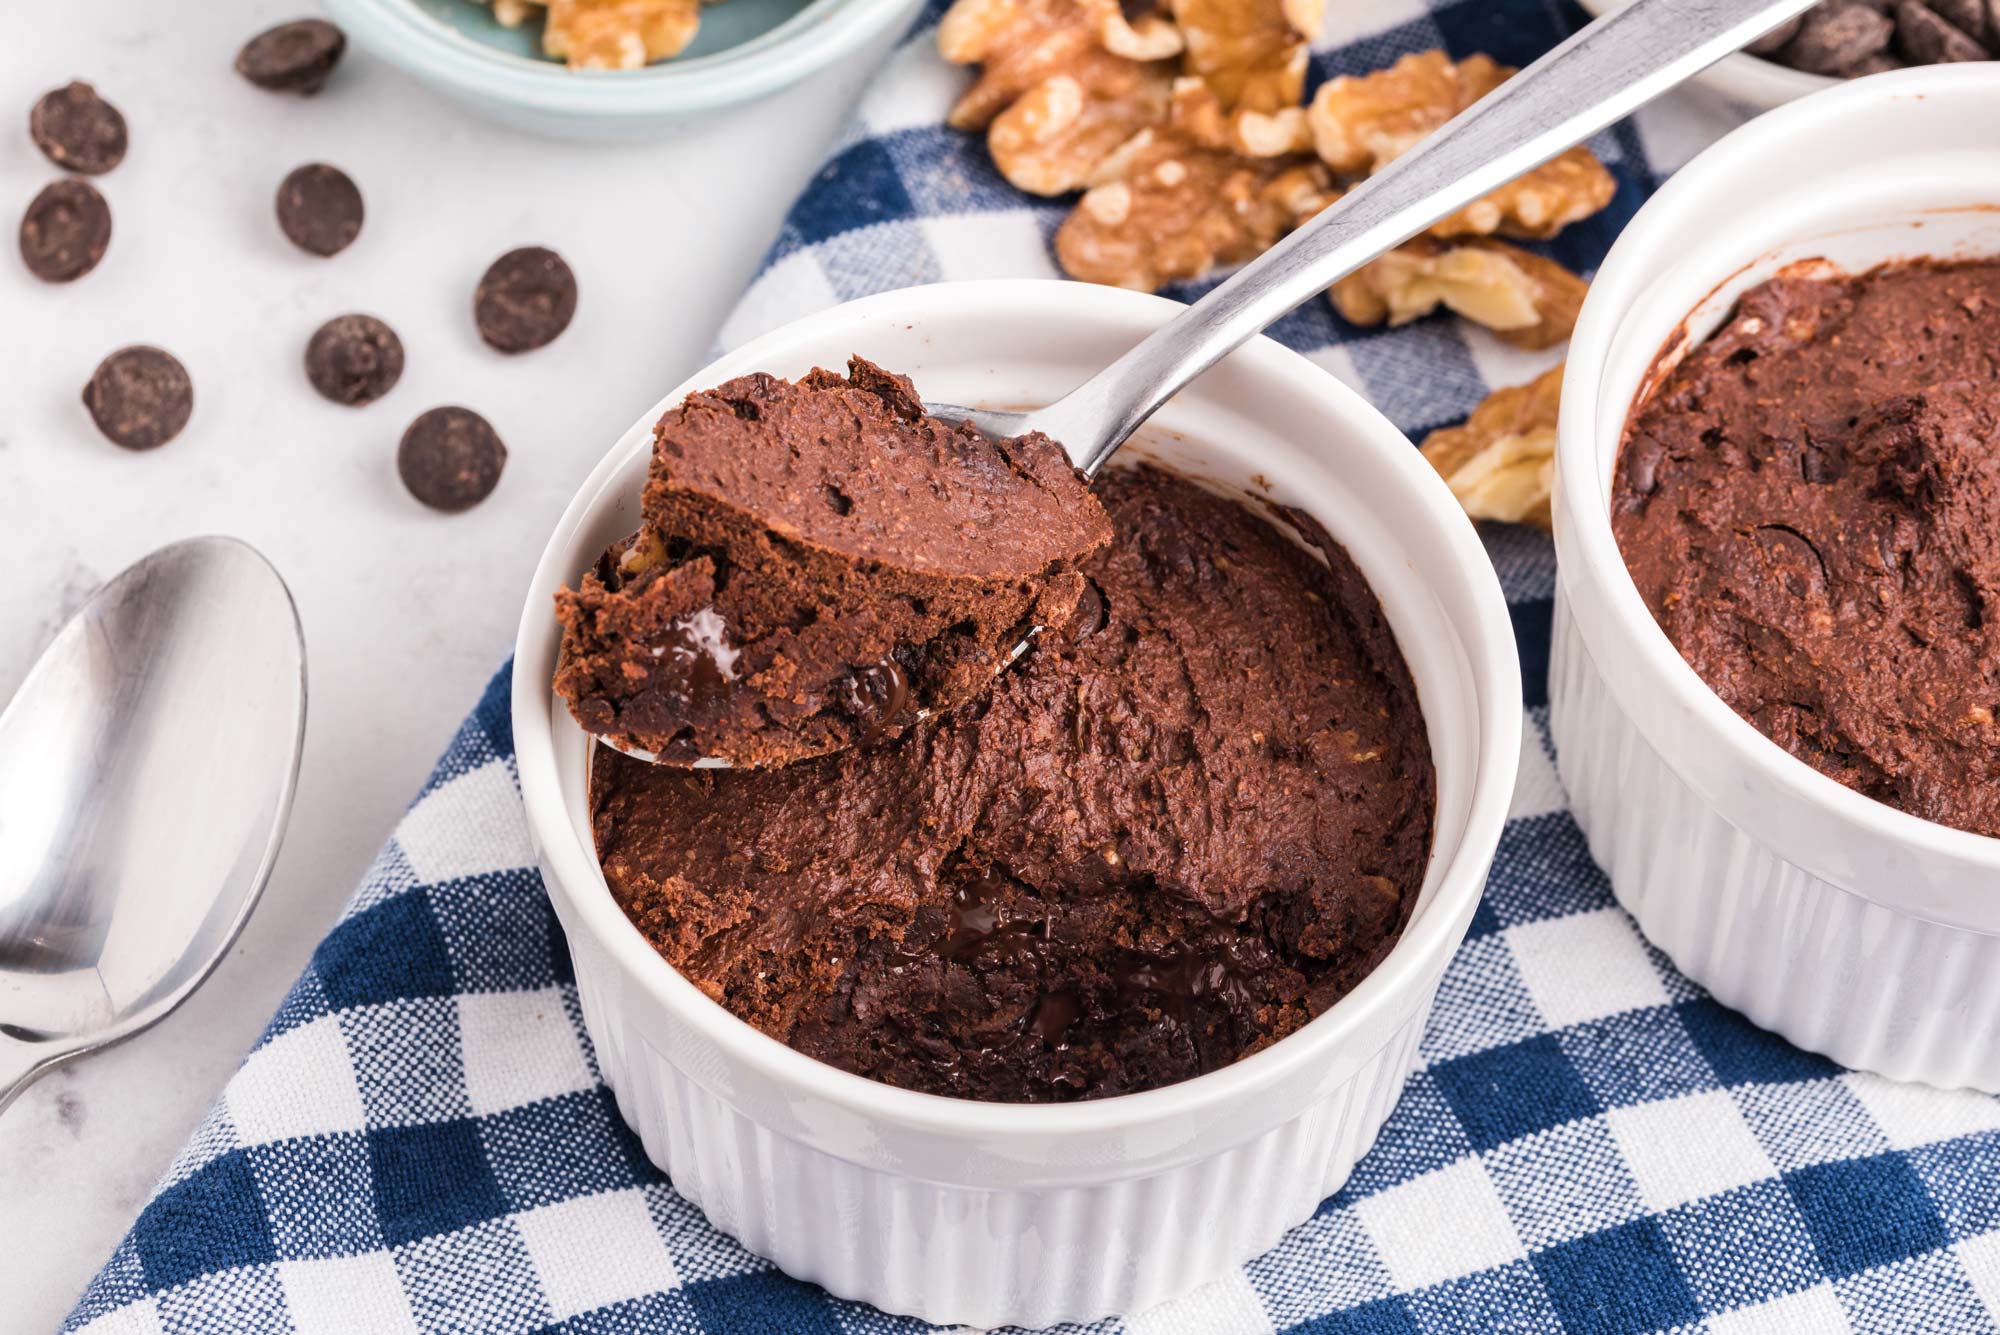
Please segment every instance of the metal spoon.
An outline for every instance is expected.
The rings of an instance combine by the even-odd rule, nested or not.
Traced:
[[[1363,182],[1059,401],[1031,412],[1011,412],[926,403],[927,412],[946,421],[967,421],[1002,439],[1038,430],[1063,445],[1078,468],[1092,478],[1142,423],[1195,377],[1286,313],[1403,241],[1571,147],[1806,8],[1813,0],[1636,0],[1588,25]]]
[[[304,643],[294,605],[281,578],[257,551],[233,539],[207,536],[164,547],[113,578],[61,630],[0,716],[0,1110],[55,1063],[130,1036],[165,1017],[204,980],[235,939],[268,878],[289,812],[299,763],[306,707]]]

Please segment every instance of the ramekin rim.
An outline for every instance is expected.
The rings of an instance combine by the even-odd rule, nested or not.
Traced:
[[[754,1028],[711,999],[664,960],[617,907],[590,850],[581,848],[566,818],[554,769],[549,685],[516,673],[511,695],[522,798],[544,859],[556,864],[550,892],[562,896],[623,975],[644,987],[650,1000],[774,1082],[809,1093],[847,1111],[912,1131],[993,1139],[1074,1137],[1171,1122],[1274,1086],[1299,1067],[1332,1051],[1372,1013],[1391,1006],[1395,995],[1433,979],[1447,963],[1475,909],[1510,805],[1522,730],[1519,669],[1506,603],[1484,548],[1448,490],[1430,469],[1398,462],[1473,587],[1478,625],[1464,638],[1481,734],[1464,827],[1439,877],[1437,898],[1357,988],[1295,1034],[1223,1068],[1163,1088],[1066,1104],[1012,1104],[967,1100],[896,1088],[816,1061]],[[1180,305],[1148,294],[1058,280],[995,279],[931,284],[868,296],[802,318],[820,321],[893,310],[917,319],[920,302],[976,304],[998,310],[1014,302],[1047,311],[1052,301],[1096,306],[1115,319],[1114,306],[1153,306],[1161,317]],[[648,438],[652,424],[681,390],[678,385],[622,436],[578,489],[536,567],[516,645],[516,664],[529,660],[550,635],[545,598],[565,539],[594,506],[628,453]],[[1292,350],[1262,336],[1231,356],[1261,358],[1292,375],[1308,374],[1319,391],[1365,422],[1370,439],[1406,452],[1409,464],[1422,465],[1406,437],[1357,392]],[[726,355],[743,358],[793,332],[796,320]],[[705,367],[682,383],[701,381]],[[600,892],[578,894],[577,884]]]
[[[915,0],[814,0],[776,26],[737,46],[700,56],[663,61],[634,71],[572,71],[557,63],[515,57],[475,42],[408,0],[326,0],[331,13],[355,28],[355,35],[380,56],[417,77],[435,79],[456,89],[546,112],[603,116],[640,116],[711,109],[777,89],[841,58],[913,4]]]
[[[1762,114],[1726,135],[1679,169],[1628,222],[1595,275],[1574,332],[1558,419],[1557,529],[1559,578],[1574,597],[1576,565],[1587,566],[1601,606],[1657,686],[1699,721],[1727,752],[1796,802],[1808,804],[1870,835],[1976,868],[2000,871],[2000,839],[1925,819],[1854,791],[1795,757],[1730,708],[1681,656],[1637,593],[1613,534],[1608,507],[1600,504],[1598,449],[1607,426],[1599,419],[1598,400],[1611,340],[1626,310],[1619,287],[1630,280],[1635,294],[1652,271],[1652,235],[1667,226],[1682,197],[1694,194],[1705,177],[1731,169],[1810,127],[1814,120],[1856,102],[1925,97],[1956,85],[1991,87],[1992,73],[1975,64],[1922,66],[1845,81]],[[1864,899],[1908,912],[1881,894],[1844,886]],[[1591,645],[1589,628],[1580,621],[1577,632]]]

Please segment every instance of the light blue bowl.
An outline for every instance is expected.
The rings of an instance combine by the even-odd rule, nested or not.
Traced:
[[[468,0],[322,0],[330,17],[361,47],[481,116],[527,131],[576,139],[644,139],[680,118],[763,97],[849,55],[886,29],[909,21],[923,0],[733,0],[706,8],[699,36],[684,53],[667,61],[632,71],[572,71],[538,54],[539,23],[508,30],[495,21],[488,6]]]

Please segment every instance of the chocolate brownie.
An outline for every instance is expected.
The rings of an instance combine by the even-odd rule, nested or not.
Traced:
[[[1995,837],[2000,830],[2000,411],[2000,262],[1894,265],[1857,276],[1782,275],[1746,293],[1725,327],[1672,370],[1632,418],[1612,495],[1614,531],[1638,590],[1682,656],[1728,705],[1795,756],[1857,791],[1930,820]]]
[[[582,727],[679,765],[712,756],[752,767],[782,764],[889,736],[982,690],[1033,626],[1067,622],[1084,583],[1073,564],[1110,540],[1105,512],[1057,444],[1040,435],[1001,441],[929,418],[909,381],[856,358],[847,377],[818,369],[795,383],[757,373],[690,396],[659,421],[642,508],[643,529],[556,601],[565,636],[555,684]]]
[[[1405,665],[1375,597],[1343,550],[1327,541],[1324,564],[1243,504],[1161,471],[1142,468],[1110,472],[1097,485],[1116,537],[1081,564],[1076,609],[976,698],[883,742],[773,770],[676,770],[596,749],[590,799],[597,848],[615,899],[666,959],[736,1015],[819,1060],[908,1089],[997,1101],[1068,1101],[1148,1089],[1214,1070],[1291,1033],[1325,1010],[1377,965],[1401,933],[1430,854],[1436,785],[1424,721]]]

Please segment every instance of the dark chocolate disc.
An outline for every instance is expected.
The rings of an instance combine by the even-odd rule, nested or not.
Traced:
[[[315,332],[308,344],[304,358],[307,377],[318,392],[333,402],[357,407],[374,401],[389,392],[398,381],[405,365],[404,349],[395,331],[377,317],[361,314],[345,314],[328,321]]]
[[[37,146],[56,165],[70,171],[94,175],[110,171],[121,162],[128,148],[128,131],[123,115],[87,83],[76,81],[49,92],[37,101],[30,113],[30,134]]]
[[[507,353],[518,353],[546,346],[565,330],[575,314],[578,297],[577,281],[569,266],[557,253],[542,247],[523,247],[504,254],[491,265],[479,283],[475,297],[475,320],[481,336],[490,346]]]
[[[332,23],[317,18],[287,22],[262,32],[243,47],[235,60],[236,71],[251,83],[268,90],[310,95],[319,91],[344,53],[346,42],[343,32]]]
[[[282,181],[275,201],[278,221],[286,236],[304,250],[325,258],[341,252],[357,238],[363,224],[364,210],[361,194],[352,179],[339,169],[319,162],[297,168]]]
[[[111,237],[111,215],[106,201],[94,187],[79,179],[67,178],[53,182],[39,193],[29,205],[19,229],[19,250],[30,273],[47,282],[69,282],[91,271],[103,258]]]
[[[115,444],[133,451],[152,450],[177,436],[190,419],[194,398],[190,378],[180,362],[162,349],[144,345],[124,348],[103,359],[83,390],[83,401],[100,431]]]
[[[397,458],[398,472],[410,493],[425,505],[452,513],[470,508],[492,494],[506,461],[506,449],[487,420],[464,407],[446,406],[427,411],[414,420],[401,439]]]

